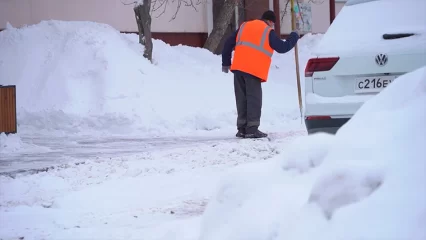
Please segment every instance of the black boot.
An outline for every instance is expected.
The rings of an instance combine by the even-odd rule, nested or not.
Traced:
[[[236,135],[236,137],[240,138],[244,138],[245,136],[245,130],[243,129],[238,129],[238,131]]]
[[[245,138],[265,138],[269,135],[258,130],[257,130],[253,133],[251,133],[245,134]]]

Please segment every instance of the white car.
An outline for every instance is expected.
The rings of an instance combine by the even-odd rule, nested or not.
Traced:
[[[348,0],[318,44],[314,53],[316,57],[308,60],[305,70],[304,118],[308,134],[319,132],[334,133],[350,119],[366,100],[372,97],[391,84],[401,75],[426,65],[426,0]]]

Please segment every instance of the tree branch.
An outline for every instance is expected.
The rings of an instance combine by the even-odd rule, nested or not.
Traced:
[[[197,0],[197,1],[194,5],[194,1],[192,0],[178,0],[178,5],[174,14],[170,20],[168,21],[170,22],[176,19],[178,13],[182,5],[182,3],[184,3],[184,6],[189,7],[195,8],[193,9],[198,12],[197,7],[196,9],[195,5],[199,5],[201,4],[201,0]],[[167,1],[169,0],[165,0]],[[174,3],[174,0],[173,1]]]
[[[180,9],[182,1],[180,0],[178,0],[178,7],[177,5],[176,10],[174,14],[170,20],[169,21],[169,22],[173,21],[176,17]]]
[[[137,4],[137,1],[129,2],[131,3],[126,3],[122,1],[120,2],[124,5],[128,5]]]
[[[285,9],[281,11],[281,22],[283,22],[284,18],[287,14],[288,13],[287,10],[290,0],[287,0],[286,4],[284,8]],[[307,4],[308,3],[312,3],[318,5],[319,5],[323,4],[325,0],[308,0]],[[295,0],[297,5],[299,9],[300,12],[300,0]],[[302,17],[302,21],[304,24],[303,15]],[[293,11],[290,8],[291,12]],[[302,1],[303,3],[303,0]]]
[[[160,0],[160,7],[159,5],[156,9],[155,6],[153,7],[152,12],[154,12],[158,10],[159,9],[164,6],[164,7],[160,14],[155,17],[158,18],[164,14],[166,12],[168,3],[170,1],[166,0],[162,0],[161,2]]]
[[[285,15],[286,17],[288,5],[290,1],[291,0],[287,0],[286,4],[283,11],[282,10],[281,18],[281,22],[283,22],[284,18]]]
[[[303,14],[300,13],[300,16],[303,24],[304,26]],[[297,0],[297,5],[300,12],[301,10],[300,5],[298,1]]]
[[[308,3],[311,3],[319,5],[325,2],[323,1],[325,0],[309,0]]]

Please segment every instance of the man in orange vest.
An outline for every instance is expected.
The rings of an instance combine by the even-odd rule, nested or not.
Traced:
[[[262,92],[261,83],[267,82],[271,60],[274,50],[279,53],[285,53],[291,50],[296,44],[299,38],[299,34],[295,31],[290,34],[286,41],[282,41],[276,34],[273,29],[276,17],[273,11],[266,11],[259,20],[253,20],[244,22],[240,26],[226,41],[222,53],[222,71],[226,73],[230,70],[234,73],[234,88],[238,115],[237,122],[237,127],[238,131],[235,137],[248,138],[262,138],[267,137],[267,134],[262,132],[258,129],[260,124],[262,101]],[[232,52],[234,49],[234,57],[231,65]]]

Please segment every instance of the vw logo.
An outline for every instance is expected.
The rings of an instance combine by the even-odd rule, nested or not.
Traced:
[[[375,58],[376,63],[380,66],[383,66],[387,63],[388,59],[387,55],[385,54],[378,54]]]

